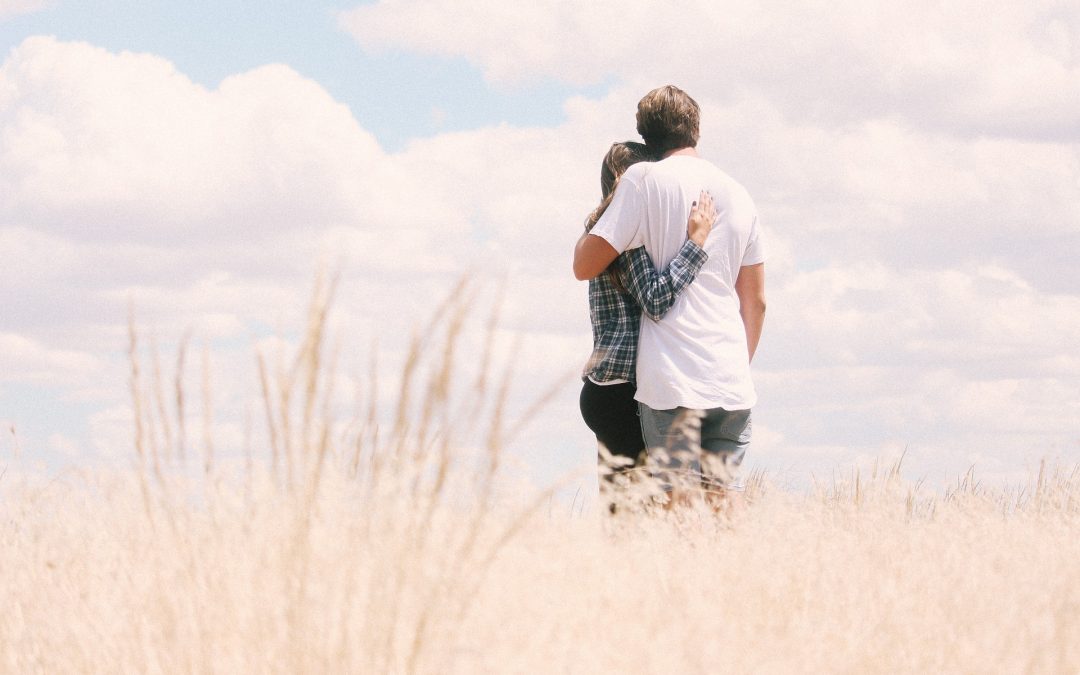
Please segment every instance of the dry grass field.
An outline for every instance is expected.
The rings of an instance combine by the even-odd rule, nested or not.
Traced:
[[[180,387],[155,386],[133,337],[132,382],[138,420],[136,468],[129,472],[67,474],[48,481],[0,477],[0,673],[140,672],[295,673],[744,673],[835,672],[850,673],[1080,673],[1080,474],[1047,468],[1024,489],[985,488],[969,475],[945,493],[906,484],[894,469],[798,494],[774,488],[761,476],[751,481],[746,508],[722,517],[705,510],[624,509],[616,516],[577,512],[542,490],[509,495],[504,482],[505,444],[513,429],[501,406],[506,394],[494,373],[480,371],[464,397],[452,391],[465,306],[448,305],[432,323],[442,326],[437,345],[418,340],[406,365],[392,423],[377,426],[370,419],[342,425],[331,419],[323,337],[327,296],[315,302],[305,342],[288,368],[263,363],[268,452],[238,471],[219,462],[183,423],[187,402]],[[450,424],[464,409],[477,424],[464,432]],[[179,458],[185,447],[202,460],[184,465]]]

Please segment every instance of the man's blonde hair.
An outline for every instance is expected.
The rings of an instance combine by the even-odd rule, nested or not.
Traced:
[[[636,116],[637,130],[644,140],[650,151],[659,156],[669,151],[687,147],[695,147],[699,138],[700,106],[687,93],[671,84],[650,91],[639,101]]]

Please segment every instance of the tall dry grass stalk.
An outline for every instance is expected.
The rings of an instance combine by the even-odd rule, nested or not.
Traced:
[[[1080,672],[1080,474],[1045,465],[1028,486],[1010,490],[984,486],[970,473],[941,495],[903,481],[899,465],[821,485],[804,496],[776,489],[760,474],[748,481],[748,507],[720,518],[705,508],[670,512],[642,507],[640,496],[626,493],[618,516],[574,516],[574,508],[553,508],[549,491],[532,490],[526,499],[506,498],[506,443],[521,426],[506,413],[510,373],[498,374],[492,357],[497,311],[487,320],[479,348],[469,342],[475,287],[464,280],[411,342],[388,423],[384,424],[372,365],[366,400],[352,419],[337,419],[333,386],[334,350],[327,348],[327,314],[336,287],[333,280],[318,282],[302,341],[293,359],[257,355],[268,446],[265,461],[247,461],[238,479],[208,433],[193,442],[185,421],[192,407],[182,383],[189,339],[183,339],[170,396],[154,348],[147,368],[135,329],[131,329],[131,388],[136,420],[136,468],[130,474],[68,476],[44,482],[0,480],[0,672],[657,672]],[[210,409],[209,372],[203,367],[202,408]],[[197,450],[198,469],[182,469]]]

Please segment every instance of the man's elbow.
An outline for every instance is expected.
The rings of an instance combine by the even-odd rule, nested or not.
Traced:
[[[753,296],[742,300],[740,304],[740,310],[744,315],[749,314],[763,316],[766,311],[766,301],[764,296]]]
[[[602,265],[598,265],[597,261],[592,259],[586,255],[575,255],[573,263],[573,272],[576,279],[580,281],[585,281],[593,279],[606,270],[606,264]]]
[[[618,253],[607,241],[600,237],[588,234],[581,238],[575,248],[573,264],[574,277],[579,280],[589,280],[601,274],[613,261],[617,257]]]

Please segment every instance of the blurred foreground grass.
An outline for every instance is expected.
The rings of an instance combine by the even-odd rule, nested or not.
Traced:
[[[333,418],[332,359],[323,343],[332,286],[319,285],[303,343],[288,364],[259,359],[269,447],[240,471],[224,469],[209,438],[191,443],[183,386],[164,387],[156,364],[144,365],[132,333],[132,380],[138,463],[131,472],[86,474],[44,482],[12,478],[0,482],[0,672],[296,672],[1080,672],[1080,475],[1046,467],[1027,487],[1010,490],[982,487],[969,474],[943,495],[904,482],[896,469],[795,495],[752,480],[748,507],[726,518],[704,511],[624,510],[615,518],[551,507],[550,489],[511,495],[497,488],[514,424],[505,420],[506,379],[483,354],[466,378],[459,366],[461,343],[470,323],[468,284],[459,287],[411,346],[390,422],[380,424],[373,399],[367,415],[343,422]],[[202,450],[198,470],[180,470],[195,445]],[[489,349],[494,319],[480,330]]]

